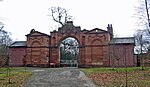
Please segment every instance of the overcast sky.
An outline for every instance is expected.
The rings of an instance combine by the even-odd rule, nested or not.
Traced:
[[[50,34],[50,31],[52,31],[57,28],[54,26],[58,24],[53,22],[50,16],[48,16],[50,13],[49,8],[55,6],[59,6],[67,9],[70,15],[74,16],[74,25],[77,26],[81,26],[81,29],[85,29],[90,30],[96,28],[107,30],[106,28],[108,24],[112,24],[115,34],[115,36],[122,37],[133,36],[134,33],[136,29],[135,22],[135,18],[132,17],[134,13],[135,7],[137,2],[136,1],[138,0],[3,0],[3,2],[0,2],[0,21],[1,21],[5,24],[5,28],[4,29],[12,33],[11,37],[12,35],[13,40],[26,40],[25,34],[29,34],[30,30],[34,28],[34,29],[43,33]]]

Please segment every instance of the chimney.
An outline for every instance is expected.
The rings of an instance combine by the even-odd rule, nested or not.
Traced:
[[[113,29],[112,24],[108,24],[107,31],[108,31],[110,35],[110,39],[114,38],[113,37]]]

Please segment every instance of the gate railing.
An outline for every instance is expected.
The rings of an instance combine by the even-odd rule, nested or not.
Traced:
[[[77,60],[60,60],[60,64],[65,65],[71,65],[71,66],[75,65],[77,68],[78,64]]]

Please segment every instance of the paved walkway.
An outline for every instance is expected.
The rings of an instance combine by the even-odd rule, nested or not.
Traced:
[[[90,79],[85,76],[85,74],[78,69],[76,68],[29,68],[27,69],[33,72],[34,72],[34,76],[33,74],[26,83],[24,87],[97,87],[97,86],[93,84],[93,83]]]

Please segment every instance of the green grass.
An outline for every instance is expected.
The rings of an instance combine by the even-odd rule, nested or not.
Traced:
[[[149,87],[150,85],[150,68],[146,68],[143,70],[142,71],[141,67],[131,67],[129,68],[114,68],[116,69],[108,68],[90,68],[80,69],[84,72],[85,72],[86,75],[94,81],[92,82],[95,82],[99,87],[103,86],[101,87],[115,87],[113,86],[118,87],[123,86],[123,87],[125,86],[126,76],[126,69],[127,71],[127,82],[129,87]]]
[[[90,73],[95,72],[99,72],[99,71],[103,72],[112,71],[110,72],[115,71],[122,72],[126,72],[126,70],[130,72],[131,71],[138,71],[142,70],[141,67],[135,67],[121,68],[112,68],[106,67],[103,67],[99,68],[85,68],[80,70],[83,70]],[[146,68],[143,70],[150,70],[150,68]]]
[[[22,86],[28,77],[32,75],[32,73],[30,72],[25,71],[25,68],[21,67],[12,67],[14,68],[10,67],[6,67],[8,68],[0,68],[0,87],[22,87]]]

